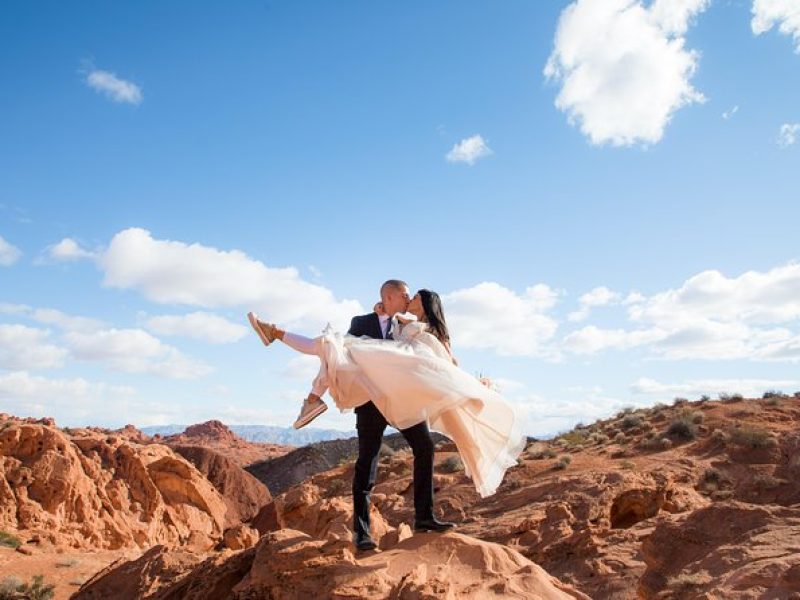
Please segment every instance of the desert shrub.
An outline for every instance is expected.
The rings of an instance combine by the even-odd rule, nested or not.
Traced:
[[[753,449],[757,449],[770,447],[776,444],[776,439],[767,431],[747,425],[730,430],[729,439],[731,443]]]
[[[648,439],[641,443],[640,447],[645,450],[652,451],[662,451],[670,449],[673,445],[672,441],[667,438],[664,437],[660,438],[654,438]]]
[[[700,486],[708,491],[714,491],[726,484],[730,483],[729,477],[719,470],[713,467],[705,470],[700,481]]]
[[[546,447],[546,449],[535,451],[527,455],[532,459],[537,460],[541,460],[547,458],[555,458],[556,454],[552,449]]]
[[[463,464],[461,460],[458,456],[450,456],[440,463],[439,470],[446,473],[452,473],[464,470]]]
[[[696,439],[697,430],[692,418],[689,414],[684,413],[675,417],[671,422],[667,430],[667,435],[679,439],[686,441],[690,441]]]
[[[764,399],[781,398],[785,396],[785,395],[782,391],[774,390],[768,390],[763,393],[762,398]]]
[[[631,406],[628,406],[624,407],[617,413],[616,418],[620,419],[634,412],[635,408]]]
[[[614,442],[618,444],[622,444],[626,442],[627,438],[625,434],[621,432],[618,432],[614,438]]]
[[[4,531],[0,531],[0,546],[4,546],[16,549],[21,545],[21,541],[15,536],[9,533]]]
[[[44,577],[40,575],[33,576],[32,583],[25,583],[14,577],[9,577],[0,582],[0,600],[49,600],[53,598],[54,594],[54,585],[44,583]]]
[[[620,467],[627,470],[631,470],[634,469],[635,465],[632,461],[628,460],[625,460],[620,463]]]
[[[654,405],[651,410],[655,413],[659,413],[668,408],[669,407],[665,404],[660,402]]]
[[[728,438],[727,434],[723,430],[719,429],[714,429],[711,435],[712,440],[717,443],[723,443],[727,442]]]
[[[609,440],[609,436],[601,433],[596,433],[591,437],[593,437],[593,441],[597,444],[601,444],[606,442]]]
[[[743,401],[744,398],[741,394],[737,393],[732,394],[728,393],[720,393],[719,396],[720,401],[724,403],[734,403]]]
[[[676,397],[673,402],[673,406],[676,407],[688,404],[689,400],[683,397]]]
[[[767,399],[765,403],[768,406],[778,406],[780,403],[780,399],[782,398],[777,397],[773,397],[768,399]]]
[[[574,430],[561,434],[558,438],[564,444],[571,447],[581,445],[586,442],[589,436],[589,433],[581,429],[574,429]]]
[[[623,430],[628,430],[638,426],[642,423],[642,419],[639,415],[629,414],[621,419],[620,425]]]
[[[329,496],[336,496],[344,494],[348,488],[347,482],[341,478],[336,478],[331,481],[328,485],[327,490]]]
[[[800,391],[796,391],[794,394],[795,399],[796,398],[800,398]]]
[[[705,395],[705,394],[700,397],[700,402],[707,402],[711,399],[709,395]]]
[[[760,489],[773,489],[777,487],[781,484],[781,480],[769,474],[759,474],[754,477],[753,481],[753,485]]]
[[[570,464],[572,460],[570,456],[561,456],[558,461],[554,464],[553,469],[556,470],[564,470]]]

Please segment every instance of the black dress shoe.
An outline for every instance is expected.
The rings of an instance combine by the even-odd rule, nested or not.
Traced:
[[[414,530],[420,532],[430,531],[441,532],[446,531],[455,527],[455,524],[451,522],[438,521],[434,516],[433,518],[427,519],[415,520],[414,526]]]
[[[368,551],[373,550],[377,548],[377,544],[371,537],[369,534],[354,534],[354,544],[359,551]]]

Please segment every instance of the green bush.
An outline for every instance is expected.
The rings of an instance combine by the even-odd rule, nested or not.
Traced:
[[[439,468],[440,472],[451,473],[457,472],[459,471],[463,471],[464,467],[460,457],[456,456],[450,456],[440,463]]]
[[[628,430],[634,428],[642,424],[642,419],[640,416],[632,414],[627,414],[621,421],[620,425],[623,430]]]
[[[0,546],[4,546],[16,549],[21,545],[21,541],[15,536],[9,533],[4,531],[0,531]]]
[[[774,437],[767,430],[758,429],[748,425],[744,425],[730,431],[729,435],[729,439],[731,443],[741,446],[748,447],[752,449],[759,449],[773,446],[777,443]]]
[[[685,415],[680,415],[672,420],[667,430],[667,434],[671,437],[686,441],[690,441],[696,439],[697,430],[693,420]]]
[[[53,598],[54,594],[54,585],[44,583],[44,578],[41,574],[33,577],[31,584],[25,583],[14,577],[9,577],[0,582],[0,600],[49,600]]]
[[[556,470],[564,470],[570,464],[572,460],[570,456],[561,456],[558,461],[554,464],[553,469]]]

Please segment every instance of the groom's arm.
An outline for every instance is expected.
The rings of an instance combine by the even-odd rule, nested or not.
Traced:
[[[360,323],[362,319],[358,316],[354,316],[351,321],[350,327],[347,333],[353,336],[359,337],[363,334],[358,332],[362,329],[361,328]]]

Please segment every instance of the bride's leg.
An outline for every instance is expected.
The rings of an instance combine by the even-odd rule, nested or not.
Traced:
[[[300,353],[312,355],[319,355],[319,347],[315,339],[310,338],[294,333],[278,330],[281,334],[275,338],[282,340],[287,345]]]

